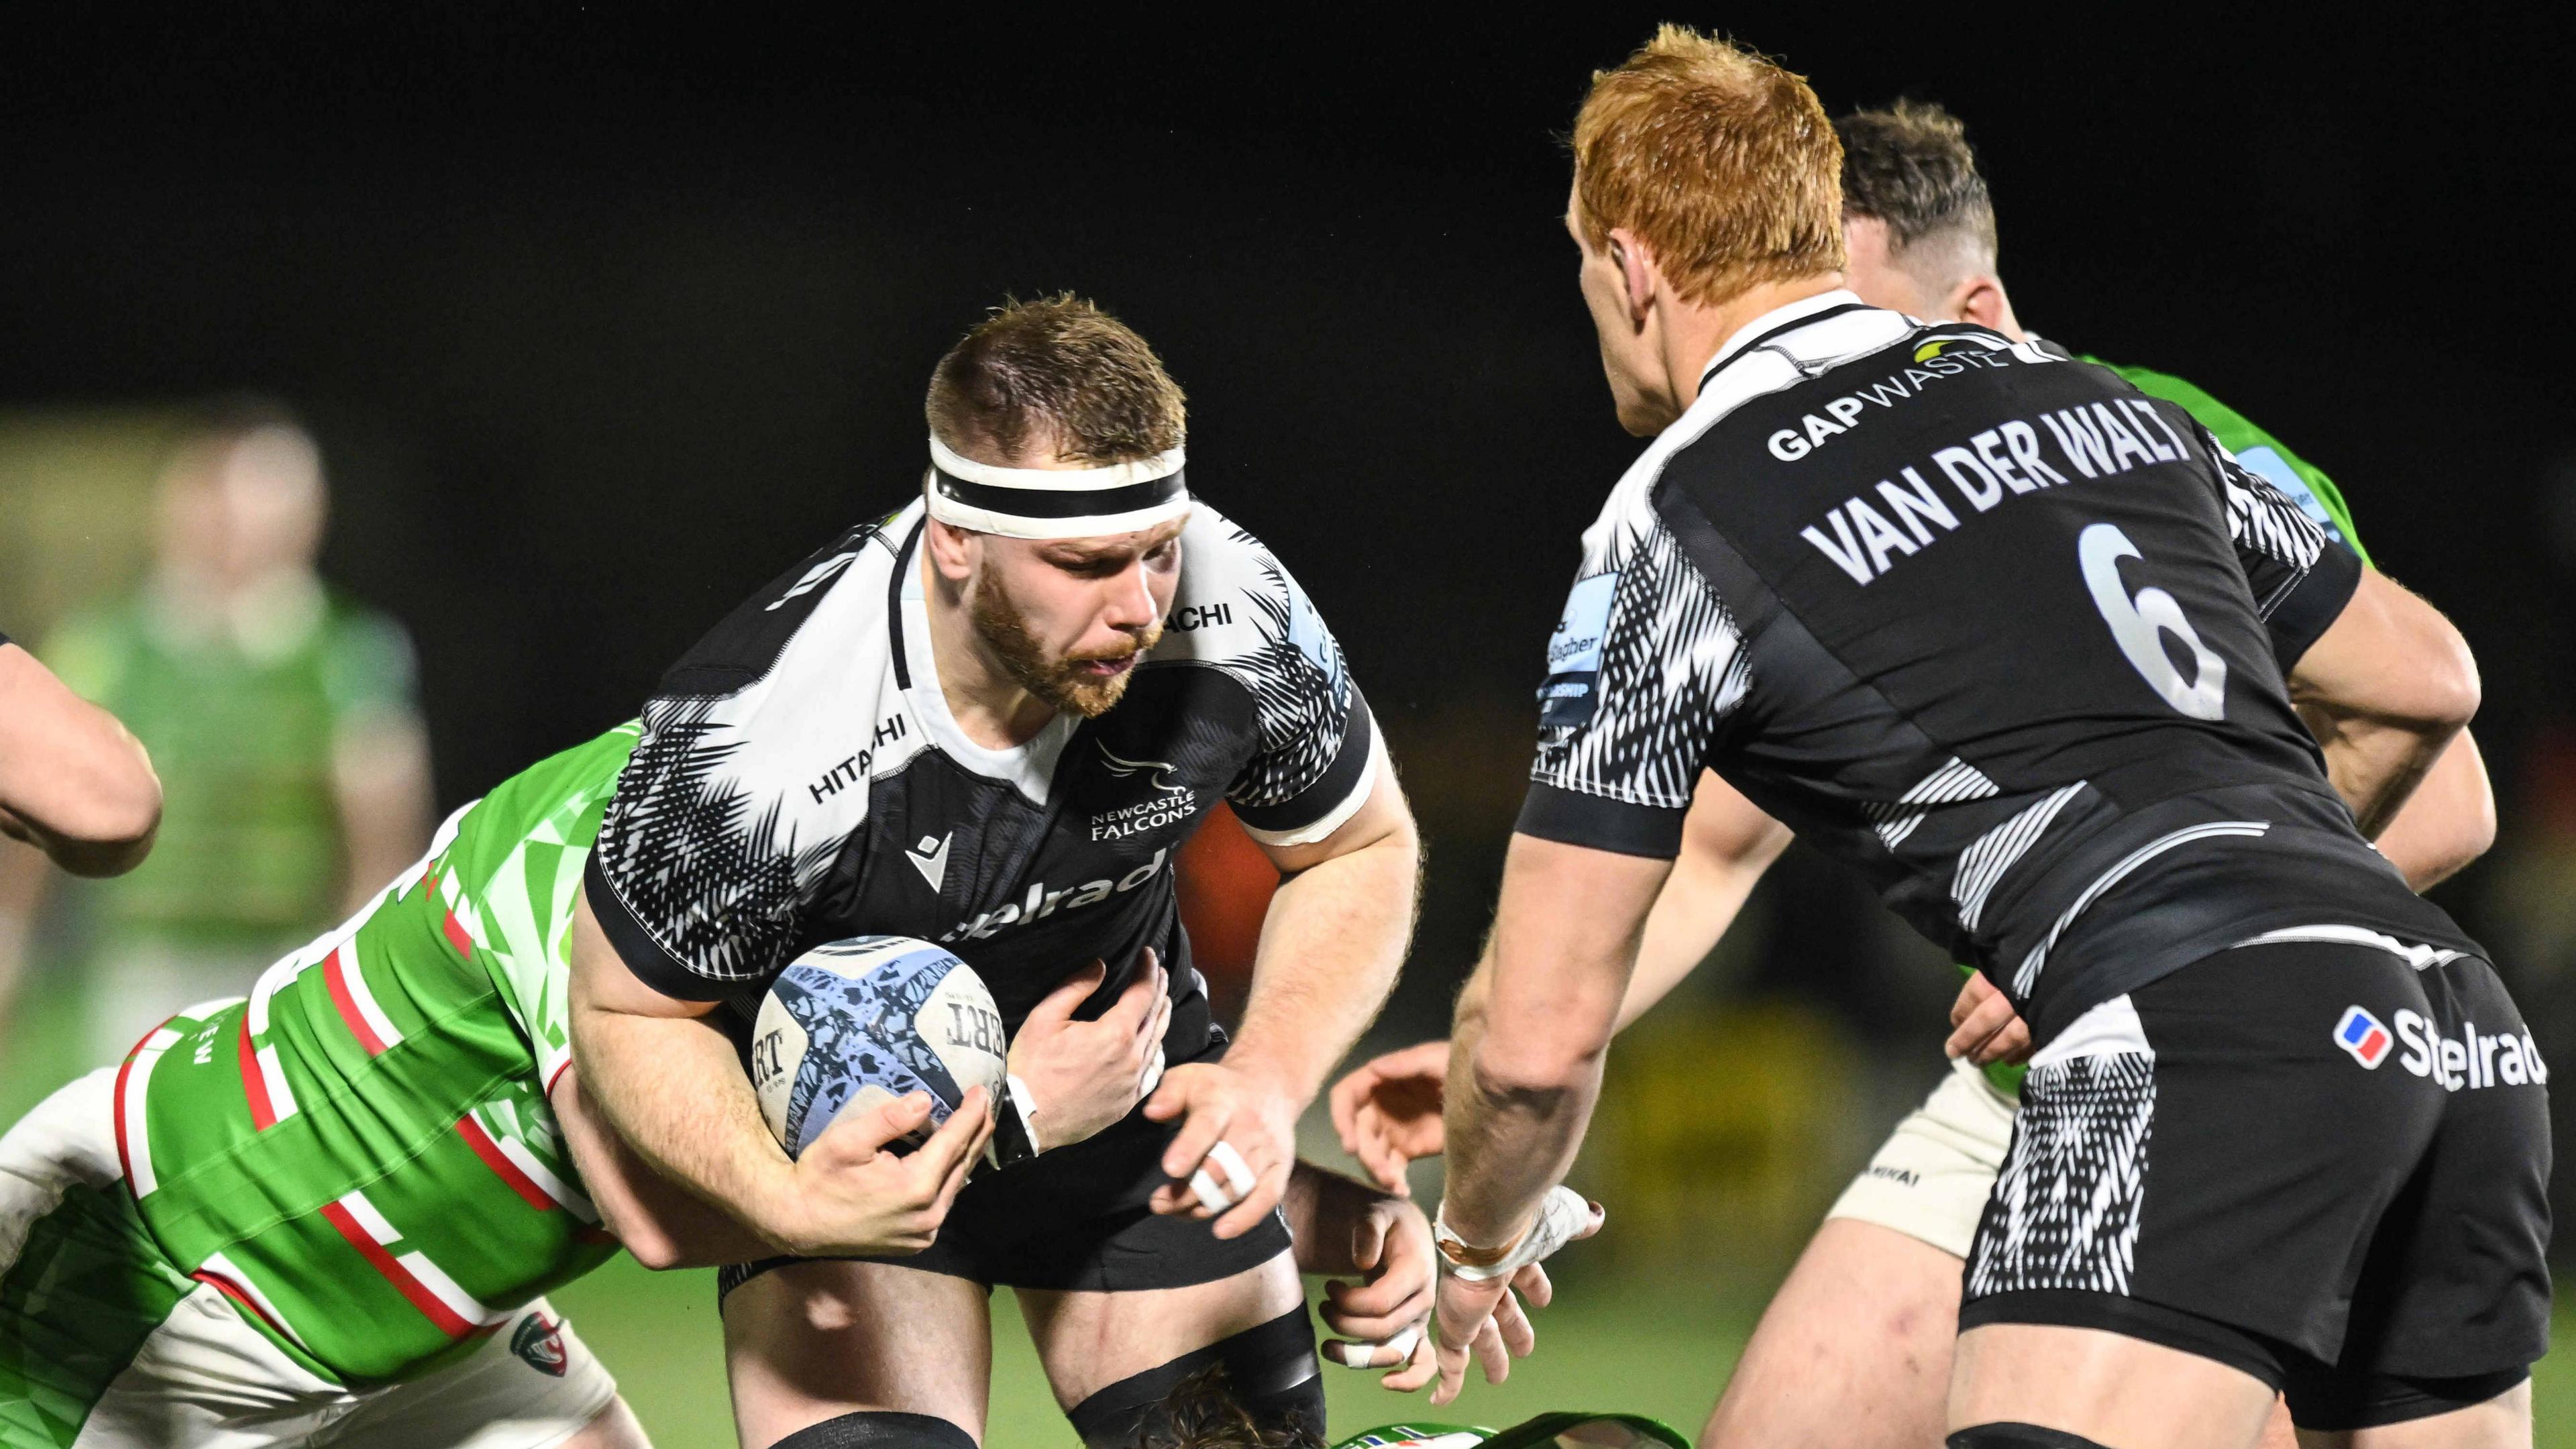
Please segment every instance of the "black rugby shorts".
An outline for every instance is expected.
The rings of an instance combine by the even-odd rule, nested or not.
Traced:
[[[2550,1143],[2544,1066],[2513,1003],[2488,962],[2336,927],[2279,934],[2208,957],[2087,1013],[2033,1058],[2013,1141],[1968,1260],[1961,1329],[2001,1322],[2060,1324],[2118,1332],[2228,1362],[2283,1390],[2299,1425],[2322,1430],[2397,1422],[2484,1400],[2517,1384],[2547,1348]]]

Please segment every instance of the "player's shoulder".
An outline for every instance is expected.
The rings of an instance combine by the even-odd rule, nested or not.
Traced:
[[[2180,406],[2244,467],[2287,496],[2330,536],[2368,559],[2358,539],[2347,501],[2327,474],[2244,414],[2197,385],[2169,372],[2087,356],[2080,359],[2108,369],[2147,395]]]
[[[840,646],[864,647],[868,635],[883,635],[894,600],[896,556],[921,509],[916,504],[894,514],[847,529],[762,586],[707,632],[664,673],[658,693],[667,696],[721,697],[776,677],[808,669]]]
[[[1265,542],[1203,501],[1196,503],[1181,536],[1182,570],[1161,640],[1150,657],[1151,664],[1189,663],[1237,667],[1262,655],[1276,643],[1321,630],[1320,619],[1288,569]]]
[[[919,505],[846,531],[751,595],[668,670],[643,715],[643,736],[629,768],[630,787],[642,771],[754,801],[783,801],[788,812],[815,825],[848,826],[863,806],[865,780],[888,773],[924,748],[925,735],[904,691],[900,564],[920,513]]]
[[[1774,312],[1728,342],[1703,373],[1698,398],[1640,459],[1637,467],[1659,476],[1833,462],[1856,452],[1880,452],[1880,446],[1852,447],[1854,440],[1889,440],[1948,423],[1951,408],[1923,404],[1967,391],[2014,369],[2062,362],[2062,355],[1970,323],[1935,323],[1861,303],[1847,292],[1835,292]]]

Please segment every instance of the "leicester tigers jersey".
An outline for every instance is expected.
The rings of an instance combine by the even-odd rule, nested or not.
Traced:
[[[1095,720],[1062,713],[1022,746],[997,751],[967,738],[952,718],[936,674],[920,559],[925,514],[919,503],[839,538],[742,605],[674,666],[643,713],[644,734],[622,775],[589,866],[589,899],[623,958],[642,980],[671,995],[753,1008],[774,975],[805,947],[856,934],[907,934],[947,945],[979,971],[1012,1029],[1040,997],[1097,958],[1112,968],[1104,993],[1116,991],[1147,946],[1171,966],[1176,1009],[1167,1049],[1175,1058],[1203,1049],[1212,1027],[1176,912],[1173,857],[1219,800],[1258,838],[1277,845],[1319,841],[1356,812],[1370,789],[1377,736],[1337,644],[1294,579],[1258,541],[1201,503],[1181,534],[1180,580],[1161,642],[1137,669],[1121,702]]]
[[[1834,292],[1777,310],[1720,350],[1693,405],[1629,469],[1584,540],[1584,560],[1549,651],[1538,752],[1522,832],[1604,850],[1671,856],[1698,770],[1710,767],[1801,836],[1867,874],[1896,913],[2005,987],[2044,1041],[2085,1008],[2276,925],[2345,919],[2417,941],[2459,937],[2360,836],[2287,697],[2282,674],[2333,621],[2357,584],[2360,563],[2260,476],[2240,466],[2179,406],[2146,396],[2108,370],[1971,326],[1925,324]]]

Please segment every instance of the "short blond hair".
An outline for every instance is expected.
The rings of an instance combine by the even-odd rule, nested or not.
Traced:
[[[1645,244],[1680,297],[1706,306],[1722,303],[1756,285],[1840,270],[1844,265],[1839,141],[1819,100],[1801,77],[1729,41],[1669,23],[1619,67],[1597,73],[1574,125],[1576,220],[1589,244],[1600,248],[1613,228],[1626,228]]]

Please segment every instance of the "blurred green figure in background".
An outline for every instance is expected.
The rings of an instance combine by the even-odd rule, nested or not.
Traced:
[[[44,892],[61,889],[66,960],[87,1003],[86,1060],[115,1060],[164,1017],[204,998],[234,992],[262,966],[311,937],[426,849],[430,799],[425,735],[415,703],[413,651],[399,624],[332,591],[315,573],[328,497],[316,444],[288,414],[267,406],[232,407],[200,418],[177,443],[159,481],[154,566],[137,589],[66,620],[39,653],[74,691],[120,716],[149,750],[166,791],[159,847],[145,865],[120,879],[50,886],[35,852],[11,849],[1,864],[0,1017],[6,1017]]]

